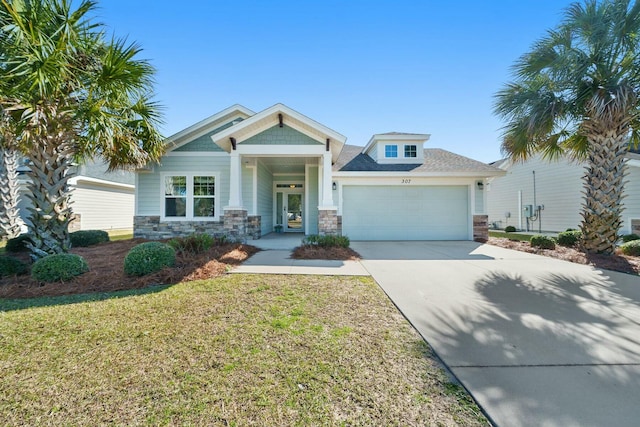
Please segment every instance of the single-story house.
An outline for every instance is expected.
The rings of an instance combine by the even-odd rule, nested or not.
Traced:
[[[374,135],[364,147],[345,145],[346,137],[284,105],[278,104],[257,113],[239,105],[232,106],[170,137],[166,153],[159,163],[136,172],[136,211],[134,221],[134,236],[157,239],[199,232],[256,238],[271,232],[300,232],[306,234],[343,234],[354,240],[470,240],[487,237],[485,187],[486,179],[504,174],[500,169],[444,150],[424,147],[428,134],[390,133]]]
[[[506,226],[513,226],[519,230],[541,232],[560,232],[569,228],[578,229],[582,220],[581,214],[583,195],[583,177],[585,173],[585,164],[562,158],[556,161],[544,160],[538,155],[525,162],[514,162],[505,159],[492,164],[505,170],[507,175],[490,178],[487,187],[488,216],[490,227],[503,230]],[[640,154],[629,152],[627,156],[628,173],[626,178],[623,219],[621,234],[640,233]]]
[[[74,219],[69,226],[70,231],[97,229],[102,230],[132,230],[133,222],[135,195],[135,174],[130,171],[119,171],[107,172],[107,166],[101,162],[89,161],[84,164],[74,166],[74,176],[69,181],[69,186],[71,190],[71,200]],[[24,172],[28,168],[23,165],[18,168],[19,176],[19,215],[24,223],[29,215],[28,208],[31,204],[25,195],[28,191],[28,179]]]

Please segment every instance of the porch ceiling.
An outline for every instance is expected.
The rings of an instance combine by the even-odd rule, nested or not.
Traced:
[[[272,174],[281,173],[296,173],[305,174],[305,165],[308,164],[318,165],[318,158],[310,157],[261,157],[257,160],[264,165]]]

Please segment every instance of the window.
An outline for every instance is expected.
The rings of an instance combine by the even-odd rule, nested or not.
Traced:
[[[164,175],[164,218],[182,218],[186,219],[201,218],[212,218],[217,217],[216,198],[216,175],[206,174],[195,174],[191,175]]]
[[[398,156],[398,149],[397,145],[385,145],[385,157],[388,158],[397,158]]]
[[[417,156],[417,146],[415,145],[405,145],[404,148],[404,157],[407,158],[416,158]]]

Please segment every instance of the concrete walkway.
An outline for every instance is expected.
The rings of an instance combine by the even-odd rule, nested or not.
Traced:
[[[362,263],[399,308],[486,411],[498,426],[638,426],[640,419],[640,278],[516,251],[470,242],[352,242],[351,247],[362,255]]]
[[[298,233],[270,233],[257,240],[250,240],[246,243],[255,246],[263,250],[254,255],[241,265],[230,271],[234,273],[279,274],[339,275],[364,276],[370,275],[359,261],[304,260],[291,259],[291,251],[296,247],[301,245],[302,235]]]

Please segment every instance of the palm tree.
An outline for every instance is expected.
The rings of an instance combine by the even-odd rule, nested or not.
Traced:
[[[0,238],[5,239],[10,239],[16,237],[20,234],[22,222],[19,215],[18,202],[19,200],[18,195],[19,189],[17,168],[19,155],[12,148],[5,149],[1,148],[5,143],[13,137],[10,133],[5,135],[0,135]]]
[[[583,246],[588,252],[613,253],[621,224],[624,179],[626,171],[625,156],[630,145],[637,146],[638,140],[640,97],[640,4],[625,0],[588,0],[583,4],[575,3],[566,9],[564,20],[557,29],[550,31],[515,63],[515,81],[506,85],[496,96],[495,112],[506,120],[502,150],[515,160],[525,160],[537,152],[550,159],[563,155],[586,162],[582,211]]]
[[[29,197],[32,203],[30,220],[31,250],[34,259],[53,253],[65,252],[69,247],[68,225],[71,219],[70,195],[68,181],[74,175],[71,166],[74,161],[96,157],[104,159],[111,169],[140,166],[158,160],[163,152],[162,139],[157,129],[159,122],[158,105],[151,101],[154,70],[147,61],[136,58],[140,51],[138,46],[118,39],[106,40],[101,26],[92,22],[88,15],[97,8],[95,1],[83,0],[74,11],[69,0],[0,0],[0,110],[10,115],[10,126],[16,133],[11,147],[29,159]]]

